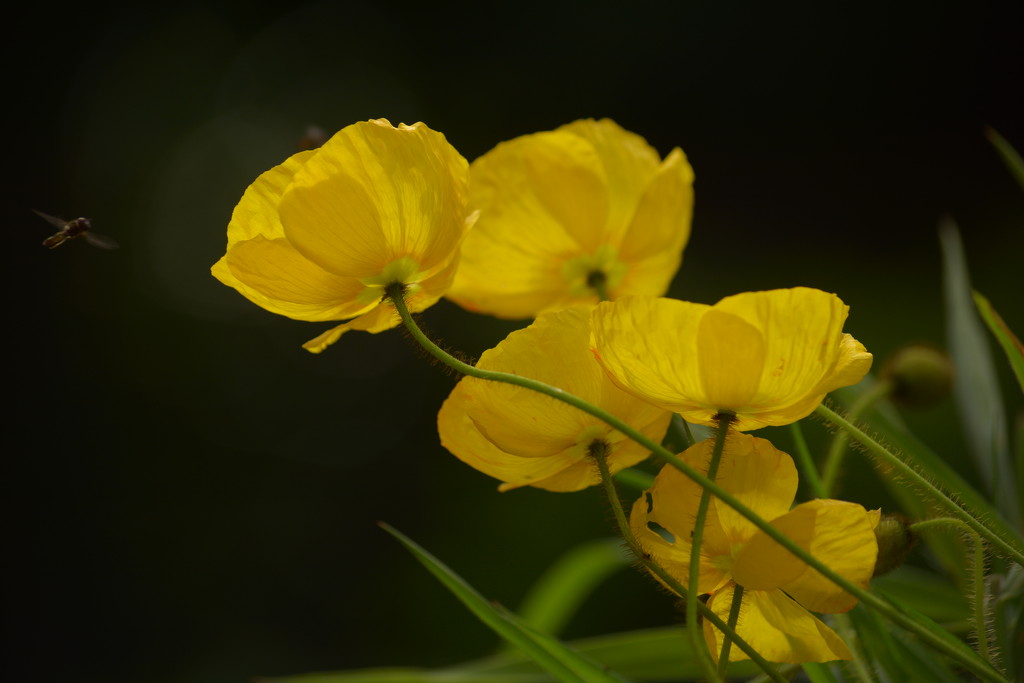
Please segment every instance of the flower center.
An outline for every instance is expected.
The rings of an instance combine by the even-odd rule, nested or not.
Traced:
[[[418,281],[423,278],[424,273],[417,262],[409,256],[404,256],[387,264],[378,275],[361,278],[360,282],[366,287],[357,297],[358,301],[364,304],[369,304],[379,301],[384,295],[384,289],[389,285],[397,282],[406,285],[406,291],[411,293],[419,289]]]
[[[609,245],[603,245],[591,254],[585,254],[571,259],[564,264],[562,270],[563,276],[568,284],[571,295],[578,298],[592,299],[596,294],[603,299],[607,299],[610,291],[618,287],[624,278],[628,268],[626,264],[618,260],[615,249]]]

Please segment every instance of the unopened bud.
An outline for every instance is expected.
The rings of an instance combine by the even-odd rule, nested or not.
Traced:
[[[894,402],[909,408],[922,408],[935,404],[948,396],[952,388],[954,369],[951,361],[947,354],[940,350],[926,345],[915,344],[901,348],[889,358],[881,372],[881,378],[894,386],[890,395]]]
[[[878,555],[873,576],[878,576],[894,569],[902,564],[917,542],[917,537],[911,529],[909,520],[899,515],[888,515],[882,517],[875,529],[875,533],[878,546]]]

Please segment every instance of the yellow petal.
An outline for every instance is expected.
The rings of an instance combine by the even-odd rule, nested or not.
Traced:
[[[765,361],[759,376],[759,390],[741,410],[749,419],[747,424],[768,425],[782,425],[794,422],[808,415],[829,391],[855,383],[861,379],[870,367],[871,357],[860,344],[841,331],[849,309],[836,295],[810,288],[795,288],[738,294],[720,301],[714,308],[739,316],[761,331],[766,344]]]
[[[559,127],[558,132],[570,133],[586,141],[596,157],[594,164],[598,177],[602,179],[602,191],[607,197],[607,209],[602,231],[595,230],[595,224],[582,224],[575,233],[578,243],[590,250],[604,244],[626,248],[631,246],[623,242],[638,206],[659,168],[660,156],[641,136],[623,129],[611,119],[584,119]],[[648,233],[644,237],[651,240],[656,235]],[[562,196],[561,203],[568,204]]]
[[[315,321],[336,320],[358,315],[371,306],[359,300],[359,295],[367,288],[355,278],[341,276],[325,271],[305,258],[284,238],[268,239],[258,236],[251,239],[235,243],[213,269],[213,274],[226,284],[233,287],[253,302],[272,312],[301,320]]]
[[[792,458],[784,452],[775,448],[770,441],[733,431],[728,436],[720,463],[717,483],[763,519],[773,520],[787,513],[791,506],[798,487],[798,475]],[[717,498],[713,498],[711,505],[728,540],[730,549],[746,542],[758,532],[754,524]],[[711,445],[705,447],[710,452]]]
[[[774,527],[842,576],[862,587],[866,587],[874,569],[877,553],[877,546],[870,517],[863,507],[853,503],[831,500],[815,500],[798,506],[788,513],[772,521]],[[781,588],[807,608],[815,611],[829,613],[846,611],[856,603],[856,599],[818,573],[766,535],[760,531],[738,552],[732,567],[732,575],[737,584],[753,589]]]
[[[467,235],[462,247],[462,264],[448,296],[464,307],[508,318],[532,317],[542,310],[571,303],[561,273],[563,261],[584,251],[563,219],[577,226],[590,220],[592,230],[604,224],[604,208],[596,155],[587,142],[569,133],[547,132],[517,138],[501,144],[471,164],[470,205],[482,214],[473,230]],[[581,193],[585,196],[597,194],[598,200],[584,205],[576,201]],[[570,193],[559,197],[550,193],[552,183],[556,183],[560,191]],[[577,207],[579,211],[578,218],[572,213]]]
[[[318,352],[350,328],[378,332],[394,325],[391,313],[374,311],[387,285],[397,281],[405,285],[410,311],[422,310],[442,297],[454,277],[461,240],[477,216],[467,212],[468,164],[441,135],[422,124],[394,126],[382,119],[355,124],[340,131],[319,149],[300,153],[260,176],[244,193],[231,218],[226,254],[212,268],[213,275],[265,309],[297,319],[315,321],[356,318],[319,336],[305,346]]]
[[[673,467],[665,466],[658,474],[652,487],[634,503],[630,517],[630,526],[639,543],[659,564],[684,585],[688,583],[692,535],[702,489],[688,477]],[[707,593],[719,588],[728,579],[727,564],[719,560],[730,556],[730,539],[723,529],[714,508],[709,508],[704,530],[700,556],[698,592]],[[713,447],[711,439],[696,444],[678,456],[700,472],[706,474]]]
[[[737,413],[747,406],[758,389],[760,375],[765,363],[765,341],[760,331],[737,316],[712,308],[701,317],[696,341],[701,387],[708,403],[724,410]]]
[[[780,591],[745,590],[742,594],[742,602],[736,629],[737,634],[769,661],[779,663],[823,662],[852,659],[852,654],[839,636],[823,623]],[[707,604],[723,621],[727,620],[734,592],[731,586],[712,597]],[[703,624],[705,642],[717,663],[723,643],[723,634],[706,619]],[[734,644],[730,651],[729,661],[746,660],[748,656]]]
[[[599,297],[581,267],[604,275],[609,295],[662,294],[677,269],[689,229],[689,211],[692,204],[692,173],[678,149],[660,166],[658,153],[641,138],[607,119],[578,121],[554,131],[527,135],[501,144],[471,165],[471,206],[481,210],[480,222],[463,243],[463,263],[448,297],[467,309],[509,318],[523,318],[581,303],[596,303]]]
[[[392,305],[385,303],[379,303],[368,312],[346,323],[334,327],[303,344],[303,348],[313,353],[319,353],[339,339],[344,333],[354,330],[359,330],[371,333],[378,333],[395,327],[401,323],[400,317]]]
[[[797,506],[794,511],[807,506],[815,512],[815,532],[808,547],[809,552],[839,574],[861,588],[867,588],[877,561],[877,541],[873,530],[878,521],[878,515],[854,503],[832,500],[816,500]],[[848,611],[857,603],[856,598],[838,587],[815,570],[809,568],[793,582],[781,587],[791,596],[810,610],[823,613],[838,613]]]
[[[596,440],[607,444],[609,465],[613,472],[647,458],[648,452],[595,418],[560,401],[518,386],[467,377],[460,381],[443,406],[438,420],[442,444],[465,462],[506,482],[509,486],[536,485],[545,478],[545,487],[560,490],[575,490],[598,482],[597,470],[587,459],[589,446]],[[658,441],[663,435],[671,415],[624,393],[612,385],[588,351],[590,308],[573,308],[541,316],[529,327],[512,333],[495,348],[484,353],[477,365],[481,368],[513,373],[551,384],[609,411]]]
[[[677,266],[690,235],[690,221],[693,211],[693,172],[682,151],[677,146],[659,167],[647,184],[621,244],[620,252],[625,260],[640,266],[647,260],[674,259]],[[664,291],[631,291],[623,294],[661,295]]]
[[[742,430],[793,423],[811,412],[828,391],[858,381],[869,368],[871,357],[853,338],[841,332],[847,308],[835,295],[807,288],[738,294],[709,307],[666,299],[627,298],[600,305],[594,313],[592,344],[600,361],[618,385],[637,396],[681,414],[689,422],[714,425],[720,411],[735,413],[734,429]]]
[[[295,174],[316,154],[315,149],[298,153],[292,156],[283,163],[261,174],[246,190],[233,212],[228,228],[228,246],[260,236],[269,239],[284,238],[284,232],[277,211],[280,200]]]
[[[591,345],[599,362],[618,386],[636,396],[679,414],[692,423],[713,424],[719,408],[709,403],[702,386],[700,363],[696,345],[700,321],[710,306],[674,300],[645,297],[629,297],[598,305],[593,313]]]
[[[581,481],[578,476],[574,482],[571,475],[579,475],[577,464],[584,455],[582,449],[558,451],[547,457],[533,457],[527,458],[505,452],[488,440],[470,417],[468,411],[472,409],[471,399],[466,397],[457,387],[443,404],[438,416],[438,426],[442,445],[468,465],[503,482],[502,490],[528,485],[555,491],[571,491],[583,488],[593,483],[592,468],[587,464]],[[566,481],[560,480],[544,483],[557,474],[571,471]]]
[[[807,565],[759,529],[736,554],[732,567],[732,575],[735,582],[740,585],[752,590],[769,590],[778,588],[792,582],[807,569]],[[792,511],[771,521],[772,526],[806,550],[809,546],[816,530],[814,511],[798,506]]]
[[[389,263],[403,257],[411,257],[425,270],[446,262],[454,254],[463,237],[469,165],[447,142],[443,135],[422,124],[392,127],[385,119],[358,123],[342,129],[318,150],[295,175],[282,198],[279,209],[286,236],[302,254],[328,271],[362,278],[374,275]]]

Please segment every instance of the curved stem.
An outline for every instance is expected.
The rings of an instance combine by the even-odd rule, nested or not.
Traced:
[[[1024,566],[1024,551],[1014,546],[949,497],[899,457],[870,437],[857,427],[821,403],[816,409],[816,412],[846,431],[876,456],[897,472],[930,496],[936,504],[951,513],[991,544],[1000,549],[1017,563]]]
[[[849,581],[820,561],[755,513],[733,496],[670,452],[618,418],[570,393],[542,382],[510,373],[480,369],[462,362],[448,354],[426,337],[412,318],[402,298],[401,284],[388,287],[388,293],[406,328],[412,336],[427,352],[456,371],[476,378],[512,384],[535,391],[571,405],[601,420],[648,450],[658,459],[672,466],[717,497],[798,558],[861,601],[917,636],[931,647],[945,654],[985,680],[998,681],[1004,680],[982,660],[966,657],[961,649],[950,646],[945,640],[917,622],[894,606]],[[715,614],[712,620],[710,610],[703,615],[713,623],[725,625]]]
[[[688,585],[686,595],[686,624],[696,624],[700,568],[700,552],[702,545],[704,528],[711,496],[707,488],[702,491],[691,539]],[[732,418],[732,415],[723,414],[719,416],[719,428],[708,467],[706,477],[711,481],[715,480]],[[695,652],[703,653],[705,649],[697,631],[693,628],[691,640]],[[729,643],[729,637],[725,637],[725,645]]]
[[[793,422],[790,427],[794,442],[797,459],[803,479],[807,481],[815,497],[820,498],[828,498],[826,491],[815,465],[799,422]]]
[[[949,518],[937,518],[914,523],[910,528],[912,532],[916,533],[933,528],[950,527],[958,528],[971,539],[973,548],[972,556],[973,564],[970,572],[973,586],[969,592],[973,594],[972,615],[979,654],[987,661],[994,665],[995,654],[989,640],[985,605],[986,597],[985,577],[986,555],[984,548],[984,542],[978,534],[961,520]]]
[[[828,498],[832,496],[841,470],[841,466],[847,451],[848,435],[845,431],[839,431],[833,438],[822,472],[822,482],[824,493],[821,497]],[[847,412],[850,420],[856,420],[867,409],[889,394],[894,387],[889,381],[878,381],[854,401]]]

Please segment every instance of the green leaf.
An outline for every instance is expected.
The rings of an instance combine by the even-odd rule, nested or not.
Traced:
[[[947,337],[956,372],[954,394],[969,452],[998,508],[1010,522],[1019,527],[1019,518],[1012,478],[1007,426],[1004,407],[988,339],[982,327],[972,297],[966,260],[957,227],[948,217],[940,225],[939,233],[943,257]]]
[[[987,299],[977,291],[973,291],[973,298],[978,310],[989,329],[1005,352],[1023,392],[1024,390],[1024,346],[1009,328]]]
[[[904,565],[890,573],[872,580],[872,589],[888,598],[894,603],[914,609],[949,628],[966,629],[967,622],[971,615],[971,607],[962,592],[947,579],[931,572],[908,565]]]
[[[802,667],[809,680],[813,683],[839,683],[839,680],[833,672],[828,664],[814,663],[805,663]]]
[[[934,634],[935,636],[944,640],[952,647],[960,650],[965,657],[973,658],[983,667],[990,671],[994,671],[989,663],[984,661],[977,653],[962,640],[954,635],[921,612],[907,606],[901,606],[901,610]],[[928,653],[923,655],[923,659],[938,660],[934,650],[928,648],[921,651]],[[901,638],[911,638],[905,632],[899,631]],[[916,667],[917,663],[912,666]]]
[[[882,680],[902,681],[921,680],[934,681],[938,683],[958,683],[959,679],[946,660],[930,649],[923,646],[905,632],[888,624],[876,613],[859,605],[848,614],[862,648],[881,675]],[[978,656],[961,641],[955,638],[922,615],[919,615],[921,622],[943,637],[956,643],[956,647],[966,649],[972,658]],[[905,610],[908,614],[913,614],[914,610]]]
[[[604,669],[559,641],[528,627],[521,621],[488,601],[453,571],[417,544],[400,532],[386,524],[380,523],[381,527],[399,541],[475,615],[499,635],[517,647],[561,681],[595,683],[621,683],[624,679]]]
[[[533,678],[519,673],[499,673],[491,674],[485,672],[404,668],[373,668],[339,672],[326,672],[303,674],[291,676],[256,679],[256,683],[533,683],[549,683],[552,679],[547,674],[539,673]]]
[[[600,583],[619,570],[630,565],[632,559],[621,539],[613,538],[588,542],[577,546],[565,554],[540,577],[527,595],[519,610],[522,620],[543,632],[557,637],[582,603]]]
[[[1024,187],[1024,161],[1016,150],[1000,134],[990,127],[986,127],[985,134],[1000,156],[1011,173],[1023,189]]]
[[[665,683],[698,678],[704,675],[697,659],[693,656],[684,628],[672,626],[617,633],[572,641],[569,645],[581,654],[608,668],[614,669],[631,680],[641,680],[647,683]],[[315,673],[262,680],[268,683],[531,683],[549,683],[556,679],[518,652],[509,652],[441,669],[391,668],[364,669],[344,672]],[[752,662],[744,661],[731,663],[728,669],[729,677],[742,678],[752,676],[759,670]]]

